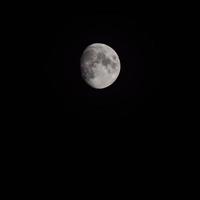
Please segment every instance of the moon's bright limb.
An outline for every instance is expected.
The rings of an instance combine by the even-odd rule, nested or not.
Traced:
[[[111,85],[117,78],[120,72],[120,61],[118,56],[116,52],[110,47],[104,44],[100,43],[95,43],[90,45],[84,50],[84,51],[81,57],[81,73],[83,78],[86,82],[88,84],[92,87],[98,89],[102,89],[107,87]]]

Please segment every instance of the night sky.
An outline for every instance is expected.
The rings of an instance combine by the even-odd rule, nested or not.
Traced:
[[[136,179],[137,175],[139,181],[152,187],[157,193],[157,187],[151,184],[157,172],[159,179],[156,183],[160,183],[161,175],[167,173],[169,167],[165,155],[171,148],[169,141],[174,141],[173,131],[169,130],[167,116],[163,111],[167,106],[163,102],[161,93],[160,68],[160,27],[162,23],[158,15],[148,8],[149,12],[137,12],[137,7],[133,9],[111,8],[94,8],[82,9],[78,4],[75,10],[65,7],[61,10],[55,10],[53,4],[50,10],[46,5],[42,7],[36,3],[31,12],[25,7],[27,14],[21,13],[21,26],[17,21],[16,26],[12,28],[12,33],[18,41],[19,46],[13,44],[10,48],[14,52],[18,51],[26,67],[21,72],[20,85],[16,82],[13,87],[17,89],[11,100],[18,111],[8,112],[9,120],[6,130],[10,128],[14,129],[7,134],[9,144],[3,151],[12,150],[11,155],[16,154],[16,161],[12,162],[11,167],[19,166],[23,170],[27,168],[26,178],[30,174],[37,178],[35,184],[42,182],[45,173],[48,180],[52,179],[51,172],[55,172],[65,181],[64,175],[76,175],[83,174],[86,178],[81,181],[87,180],[87,174],[104,176],[103,184],[110,180],[110,174],[113,174],[113,180],[118,184],[120,176],[126,177],[129,181],[119,181],[123,184],[127,182],[132,192],[132,181],[140,187],[140,183]],[[120,73],[116,81],[110,86],[104,89],[95,89],[89,86],[81,77],[80,64],[80,58],[86,47],[93,43],[103,43],[114,49],[118,55],[121,63]],[[17,71],[22,63],[12,58],[16,63],[15,67]],[[20,155],[25,164],[21,165],[19,161]],[[21,47],[25,53],[21,53],[18,48]],[[167,170],[163,170],[163,166],[168,166]],[[5,156],[11,161],[12,156]],[[145,194],[150,194],[141,187]],[[109,174],[105,177],[104,170]],[[21,45],[22,38],[25,44]],[[79,179],[73,178],[74,182]],[[19,79],[17,73],[15,78]],[[159,169],[164,171],[158,173]],[[13,123],[9,118],[13,118]],[[16,151],[20,149],[20,154]]]
[[[34,97],[34,108],[37,112],[36,117],[47,119],[61,119],[67,123],[86,121],[97,121],[101,120],[109,121],[128,122],[131,124],[137,121],[142,124],[149,123],[159,119],[160,111],[162,106],[160,102],[160,39],[159,20],[148,14],[144,15],[142,14],[138,15],[118,9],[96,9],[89,12],[71,12],[74,14],[62,13],[46,13],[40,16],[35,24],[34,37],[34,45],[35,49],[34,60],[34,71],[37,76],[37,78],[33,84],[34,88],[33,99]],[[117,53],[121,62],[121,71],[117,80],[110,87],[100,90],[91,88],[82,80],[80,70],[80,58],[83,51],[86,47],[93,43],[105,43],[114,49]]]
[[[55,2],[48,8],[49,3],[42,6],[38,3],[30,2],[30,5],[21,4],[21,17],[15,19],[15,26],[8,24],[12,29],[11,34],[18,43],[9,46],[13,54],[19,53],[20,61],[11,56],[5,66],[13,74],[9,64],[10,60],[16,63],[14,67],[21,75],[15,74],[17,81],[13,83],[12,88],[16,88],[16,92],[7,91],[13,95],[7,105],[2,108],[16,107],[16,110],[6,111],[8,122],[5,127],[4,135],[8,137],[7,143],[2,138],[3,150],[3,156],[6,157],[5,166],[13,179],[22,181],[32,180],[34,187],[26,186],[35,190],[29,194],[34,194],[37,189],[44,188],[45,181],[53,185],[60,183],[61,187],[68,191],[67,183],[73,187],[75,182],[84,186],[90,181],[98,181],[103,186],[113,182],[122,185],[134,195],[135,191],[139,191],[140,196],[144,194],[150,196],[152,191],[156,194],[160,191],[155,182],[163,188],[168,188],[172,181],[170,169],[176,173],[178,168],[167,160],[172,158],[167,155],[172,148],[172,143],[181,143],[174,140],[174,129],[168,126],[168,117],[163,110],[168,108],[167,99],[163,105],[160,69],[161,18],[150,7],[145,6],[148,12],[140,10],[130,2],[130,9],[116,8],[114,3],[110,8],[99,8],[96,0],[90,8],[82,8],[79,1],[72,10],[68,5],[58,10],[54,9]],[[114,49],[118,55],[121,63],[120,73],[116,81],[110,86],[104,89],[95,89],[89,86],[81,77],[80,64],[80,58],[86,47],[93,43],[103,43]],[[161,183],[169,175],[169,186],[165,187]],[[174,161],[178,159],[182,149],[178,149],[178,153],[174,154]],[[54,182],[55,176],[63,180]],[[19,70],[22,64],[25,64],[25,69]],[[153,188],[150,192],[144,188],[143,183],[148,189]],[[73,183],[67,178],[73,176]],[[19,16],[19,10],[14,8]],[[5,154],[10,150],[10,155]],[[12,175],[18,174],[19,178]],[[25,179],[21,178],[24,173]],[[76,190],[75,195],[80,191]]]

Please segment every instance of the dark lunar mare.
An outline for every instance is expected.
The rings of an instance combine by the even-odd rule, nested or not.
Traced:
[[[113,62],[111,64],[112,69],[114,69],[114,71],[117,67],[117,63]]]
[[[113,60],[117,61],[115,60],[117,59],[116,55],[114,55],[112,56]]]
[[[101,65],[104,65],[108,72],[111,73],[117,68],[117,63],[113,62],[109,57],[107,57],[104,53],[100,52],[97,54],[97,60],[103,64]],[[116,57],[115,55],[115,59],[116,61]],[[109,67],[110,65],[111,67],[111,68]]]
[[[103,53],[101,52],[97,54],[97,60],[99,60],[103,65],[107,67],[108,65],[112,63],[112,62],[109,57],[108,57]]]

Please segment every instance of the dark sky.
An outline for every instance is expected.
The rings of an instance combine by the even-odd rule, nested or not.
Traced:
[[[160,97],[160,32],[159,28],[160,24],[158,18],[147,14],[132,14],[132,12],[116,9],[96,9],[89,12],[55,13],[51,12],[42,14],[35,22],[34,38],[35,56],[34,61],[35,65],[34,70],[37,75],[37,79],[34,85],[34,106],[39,116],[54,118],[59,117],[68,122],[75,122],[87,120],[92,121],[105,120],[127,122],[133,123],[135,121],[146,122],[155,120],[159,118],[161,108]],[[80,57],[85,47],[93,43],[104,43],[112,47],[117,53],[121,62],[121,72],[116,82],[108,88],[101,90],[97,90],[90,87],[81,79],[80,72]]]
[[[160,184],[161,175],[168,170],[163,170],[163,166],[172,167],[167,164],[167,159],[161,149],[164,148],[167,153],[171,147],[166,139],[173,141],[173,131],[163,132],[168,126],[162,126],[163,117],[166,113],[162,113],[164,105],[162,104],[160,76],[160,33],[161,19],[148,7],[149,12],[135,12],[138,7],[128,9],[116,8],[82,9],[78,3],[75,9],[67,9],[65,5],[62,10],[55,10],[53,4],[51,8],[34,3],[34,5],[24,5],[20,7],[27,12],[21,12],[21,21],[16,18],[16,25],[12,27],[12,33],[19,42],[19,46],[13,44],[9,46],[14,54],[17,50],[26,66],[17,78],[22,76],[21,85],[16,82],[13,87],[17,89],[15,94],[13,94],[9,106],[5,106],[6,111],[12,103],[17,109],[16,113],[7,111],[8,119],[5,130],[5,134],[8,138],[8,145],[2,150],[6,156],[11,162],[11,170],[21,175],[16,166],[23,170],[27,167],[26,180],[31,173],[34,177],[36,185],[43,180],[46,174],[48,180],[52,179],[51,172],[56,172],[56,177],[63,177],[67,175],[86,175],[96,170],[91,176],[102,175],[106,169],[108,176],[101,180],[105,184],[113,173],[113,181],[123,177],[127,177],[128,188],[132,188],[132,182],[142,188],[136,178],[148,186],[152,186],[152,180]],[[91,88],[82,80],[80,70],[80,58],[85,48],[92,43],[105,43],[114,49],[117,53],[121,62],[121,71],[116,81],[110,87],[100,90]],[[14,67],[18,70],[22,62],[10,57],[17,63]],[[26,45],[21,46],[21,37]],[[21,53],[20,47],[27,53]],[[11,156],[5,153],[11,150]],[[158,173],[158,182],[154,177]],[[17,14],[20,15],[19,10],[16,9]],[[95,0],[94,7],[98,6]],[[168,145],[163,147],[164,142]],[[11,159],[14,155],[16,160]],[[9,65],[5,65],[10,70]],[[8,93],[12,93],[9,89]]]
[[[161,166],[160,159],[164,156],[160,150],[169,134],[164,134],[162,130],[167,128],[162,123],[164,114],[161,94],[160,71],[160,31],[161,21],[158,15],[153,15],[153,11],[149,9],[149,12],[135,12],[138,8],[128,10],[120,8],[92,9],[73,9],[67,11],[65,7],[61,10],[48,9],[46,5],[42,8],[36,4],[31,13],[27,7],[28,18],[24,12],[21,17],[24,20],[20,27],[17,22],[11,33],[20,35],[27,45],[22,47],[26,53],[21,55],[27,67],[22,72],[21,88],[16,84],[16,93],[11,100],[15,102],[17,112],[11,113],[7,112],[14,120],[7,125],[15,130],[8,134],[10,145],[10,137],[17,147],[12,153],[21,148],[22,152],[15,157],[26,153],[24,160],[30,159],[32,165],[34,158],[48,163],[46,168],[39,173],[43,173],[53,165],[64,166],[66,173],[72,173],[67,168],[69,164],[74,168],[83,166],[87,156],[92,155],[89,160],[97,159],[99,165],[101,158],[108,157],[105,166],[107,166],[107,161],[117,160],[112,170],[110,167],[109,174],[116,166],[125,165],[125,173],[128,165],[132,172],[140,177],[145,172],[155,175],[152,171],[147,169],[151,164],[153,155],[160,154],[156,159],[159,163],[154,170]],[[110,86],[101,90],[91,88],[82,80],[80,70],[80,58],[85,48],[92,43],[105,43],[114,49],[117,53],[121,62],[121,71],[116,81]],[[132,161],[137,166],[136,170],[128,163]],[[39,165],[34,168],[40,169],[41,165],[39,160]],[[15,46],[13,52],[18,50],[18,46]],[[16,69],[22,64],[17,62]],[[66,161],[66,165],[59,164]],[[20,44],[20,39],[16,37]],[[141,169],[141,173],[137,173]]]

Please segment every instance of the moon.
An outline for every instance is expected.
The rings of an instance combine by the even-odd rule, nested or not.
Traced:
[[[90,86],[96,89],[102,89],[107,87],[114,83],[119,75],[121,66],[120,67],[120,62],[119,58],[117,54],[112,48],[107,45],[100,43],[95,43],[86,47],[86,49],[84,50],[80,61],[81,75],[85,82]]]

